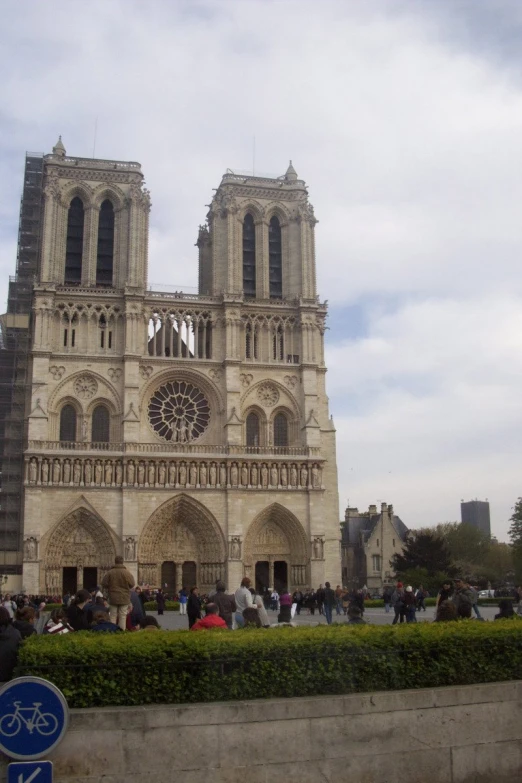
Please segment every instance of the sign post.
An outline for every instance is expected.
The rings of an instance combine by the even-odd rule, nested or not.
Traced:
[[[27,676],[18,678],[8,682],[0,688],[0,750],[11,758],[26,762],[40,759],[52,751],[64,737],[69,723],[69,710],[65,697],[59,689],[45,679]],[[34,763],[13,763],[8,766],[8,783],[52,783],[52,763],[48,761],[39,761]]]

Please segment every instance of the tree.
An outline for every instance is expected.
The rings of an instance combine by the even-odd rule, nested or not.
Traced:
[[[509,531],[509,536],[511,540],[513,548],[513,561],[517,584],[522,583],[522,497],[519,497],[513,508],[513,513],[510,518],[511,524]]]
[[[398,576],[414,569],[425,569],[428,576],[433,576],[437,573],[442,573],[451,576],[455,574],[455,569],[451,561],[451,556],[445,541],[432,530],[420,530],[411,534],[405,544],[403,553],[394,555],[390,563]]]
[[[435,529],[436,533],[445,541],[449,550],[451,558],[455,564],[461,562],[465,563],[478,564],[482,563],[488,551],[491,544],[490,537],[478,530],[470,524],[453,522],[449,523],[439,524]]]

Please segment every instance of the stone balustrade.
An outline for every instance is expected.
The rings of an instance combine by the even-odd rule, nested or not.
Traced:
[[[321,449],[317,447],[300,446],[282,447],[269,446],[221,445],[211,445],[192,443],[164,442],[156,443],[114,442],[57,441],[36,440],[29,440],[27,452],[58,451],[62,452],[77,451],[87,452],[97,451],[136,454],[151,453],[165,453],[210,455],[214,454],[225,455],[253,455],[279,457],[287,459],[291,457],[315,458],[319,460]]]

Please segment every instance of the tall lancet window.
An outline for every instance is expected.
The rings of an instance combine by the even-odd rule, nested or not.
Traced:
[[[271,218],[269,226],[269,284],[270,298],[282,299],[282,251],[281,228],[280,223],[278,218],[274,216]]]
[[[243,224],[243,290],[246,297],[256,297],[256,268],[255,255],[256,251],[255,242],[255,227],[254,220],[251,214],[247,214],[244,219]]]
[[[82,201],[79,197],[75,197],[70,204],[68,212],[65,271],[64,280],[65,284],[80,284],[82,279],[82,266],[84,223],[84,206]]]
[[[111,286],[113,282],[113,265],[114,243],[114,211],[112,203],[107,199],[102,203],[99,215],[96,274],[96,284],[99,285]]]

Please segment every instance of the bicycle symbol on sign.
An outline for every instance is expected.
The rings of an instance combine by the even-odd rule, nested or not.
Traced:
[[[12,737],[17,735],[24,724],[31,735],[36,728],[37,733],[43,736],[50,736],[58,729],[58,720],[52,713],[42,713],[40,709],[42,703],[33,702],[33,707],[21,707],[21,701],[15,701],[14,704],[16,708],[14,712],[9,714],[5,714],[0,720],[0,735],[7,737]]]

